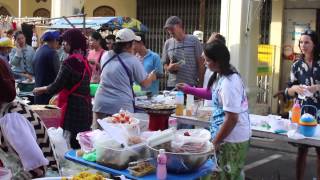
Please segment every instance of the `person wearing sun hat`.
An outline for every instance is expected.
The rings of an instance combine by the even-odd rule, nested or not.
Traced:
[[[98,127],[96,120],[118,113],[121,108],[130,112],[134,112],[134,93],[132,87],[134,82],[135,82],[144,87],[150,86],[152,82],[156,79],[156,75],[154,71],[153,71],[148,75],[145,71],[143,66],[137,57],[133,53],[133,41],[140,41],[141,37],[135,35],[135,33],[130,29],[124,28],[117,32],[114,45],[112,50],[105,53],[104,54],[101,59],[101,76],[100,85],[95,96],[93,109],[94,115],[94,119],[92,127],[94,129]]]
[[[52,83],[55,79],[58,73],[60,67],[60,63],[58,55],[56,50],[58,43],[60,35],[61,34],[57,31],[45,31],[41,37],[41,40],[44,42],[42,46],[38,48],[34,56],[33,63],[35,82],[35,87],[39,87],[46,86]],[[34,103],[37,104],[48,104],[50,99],[52,98],[52,95],[46,94],[42,94],[44,95],[36,96],[34,98]]]
[[[2,37],[4,38],[0,38],[0,61],[3,61],[5,65],[9,68],[9,72],[12,73],[9,63],[9,53],[10,53],[12,48],[14,47],[12,42],[11,39],[10,39],[6,37]]]

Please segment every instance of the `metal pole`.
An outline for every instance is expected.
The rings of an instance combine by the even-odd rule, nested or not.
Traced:
[[[21,8],[22,0],[18,0],[18,17],[21,18],[21,13],[22,9]]]

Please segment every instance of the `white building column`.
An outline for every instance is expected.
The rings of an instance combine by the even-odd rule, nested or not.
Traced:
[[[283,12],[284,6],[284,1],[272,1],[272,14],[270,28],[270,42],[268,42],[272,45],[275,45],[275,58],[273,66],[273,80],[270,85],[271,89],[271,93],[274,94],[279,91],[280,80],[281,58],[282,60],[281,51],[283,35],[282,33],[283,31],[283,22],[284,10]],[[276,99],[272,99],[271,102],[271,110],[273,114],[277,111],[278,102]]]
[[[256,80],[257,72],[257,52],[259,40],[259,21],[260,13],[259,8],[260,2],[252,0],[222,0],[221,3],[220,33],[226,37],[226,43],[230,51],[231,55],[231,64],[235,66],[238,70],[242,77],[246,86],[246,89],[249,100],[250,111],[255,113],[255,109],[257,90]]]
[[[51,5],[52,8],[51,13],[51,17],[72,16],[71,15],[81,14],[81,9],[84,3],[84,0],[52,0]]]

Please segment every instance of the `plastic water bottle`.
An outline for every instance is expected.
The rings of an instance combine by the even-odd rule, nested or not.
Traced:
[[[32,40],[32,44],[31,44],[33,48],[36,48],[38,46],[37,43],[37,38],[35,33],[33,33]]]
[[[194,96],[189,94],[187,95],[186,108],[186,116],[191,116],[193,115],[192,111],[193,113],[194,101]]]
[[[160,149],[159,152],[159,154],[157,158],[157,180],[166,180],[167,176],[167,167],[166,169],[167,158],[165,154],[165,150],[164,149]]]
[[[168,124],[169,128],[171,128],[175,130],[177,130],[177,119],[175,118],[169,118],[168,120]]]
[[[299,122],[301,115],[301,107],[298,100],[296,100],[294,105],[293,106],[291,112],[292,110],[292,122],[295,123],[299,123]]]
[[[183,115],[184,107],[184,93],[180,91],[178,91],[176,95],[176,99],[175,97],[176,103],[175,103],[176,105],[176,115],[181,116]]]

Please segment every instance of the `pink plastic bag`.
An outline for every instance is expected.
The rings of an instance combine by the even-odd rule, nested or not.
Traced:
[[[11,180],[12,176],[11,171],[10,170],[6,168],[0,167],[0,179],[3,180]]]

